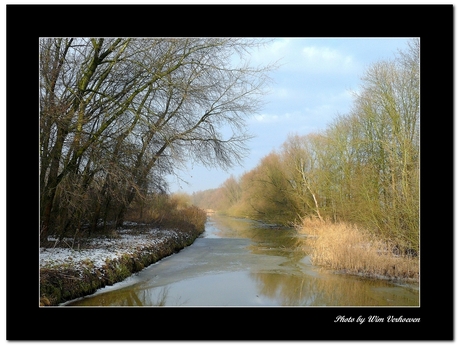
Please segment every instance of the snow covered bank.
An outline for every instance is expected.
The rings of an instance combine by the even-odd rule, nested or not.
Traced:
[[[115,238],[96,238],[88,240],[81,246],[73,249],[65,245],[72,242],[64,240],[56,248],[40,248],[40,306],[54,305],[95,292],[99,288],[124,280],[128,276],[161,259],[189,245],[199,236],[200,232],[182,231],[177,229],[139,228],[117,230]]]

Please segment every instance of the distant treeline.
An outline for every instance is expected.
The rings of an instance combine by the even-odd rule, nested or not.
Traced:
[[[291,134],[281,147],[264,157],[255,168],[239,177],[231,176],[219,188],[195,193],[192,197],[194,203],[200,207],[214,209],[232,216],[238,216],[291,225],[298,224],[307,217],[359,224],[381,238],[392,242],[403,248],[418,251],[419,243],[420,107],[419,39],[410,42],[406,50],[398,52],[394,59],[375,63],[368,68],[362,77],[361,90],[355,94],[354,102],[349,114],[339,116],[323,131],[306,135]]]

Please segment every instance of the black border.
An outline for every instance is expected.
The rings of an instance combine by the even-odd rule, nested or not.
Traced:
[[[453,46],[453,5],[6,5],[7,111],[7,284],[7,340],[397,340],[454,340],[453,259]],[[421,122],[422,138],[421,181],[421,308],[109,308],[38,308],[38,158],[36,147],[38,140],[38,38],[55,36],[136,36],[197,36],[308,37],[420,37],[422,55]],[[421,322],[412,324],[390,323],[381,324],[333,323],[338,314],[353,317],[375,315],[383,317],[390,315],[421,318]]]

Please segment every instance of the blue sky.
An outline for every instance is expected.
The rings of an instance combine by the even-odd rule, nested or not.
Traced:
[[[269,75],[273,80],[262,110],[247,119],[248,131],[255,137],[246,144],[250,150],[242,166],[237,166],[227,171],[190,164],[184,171],[178,171],[181,180],[171,176],[169,180],[171,192],[184,192],[189,193],[218,187],[232,175],[238,177],[256,167],[262,158],[274,150],[279,149],[289,134],[298,134],[302,135],[323,130],[328,126],[335,117],[349,113],[353,102],[353,92],[357,92],[361,83],[361,78],[368,67],[378,61],[394,58],[398,51],[406,49],[409,38],[286,38],[280,38],[275,40],[262,51],[254,52],[250,58],[255,64],[279,61],[281,66]]]

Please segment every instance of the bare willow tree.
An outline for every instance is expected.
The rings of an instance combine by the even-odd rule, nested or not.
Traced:
[[[373,223],[374,227],[384,235],[393,239],[403,247],[418,251],[419,237],[419,156],[420,110],[419,39],[410,42],[407,50],[400,53],[394,61],[384,61],[372,65],[363,77],[364,85],[362,92],[356,99],[354,113],[357,117],[363,135],[359,150],[363,153],[364,158],[362,185],[361,196],[366,198],[367,211],[363,213],[363,218]]]
[[[167,189],[164,177],[188,159],[193,159],[205,165],[217,165],[228,167],[239,163],[246,153],[245,143],[250,136],[245,129],[245,118],[259,109],[271,66],[251,66],[247,58],[252,49],[266,41],[258,39],[211,38],[47,38],[40,40],[40,196],[41,238],[46,239],[49,233],[64,234],[66,229],[78,228],[89,222],[96,224],[102,213],[106,219],[122,224],[127,209],[136,196],[140,196],[153,189],[163,191]]]
[[[290,135],[284,143],[282,151],[282,156],[286,177],[291,188],[292,197],[295,201],[298,212],[297,216],[301,219],[308,215],[313,215],[323,221],[321,208],[324,208],[325,198],[325,194],[321,189],[326,169],[320,165],[321,152],[325,145],[322,135],[312,133],[306,136]]]

